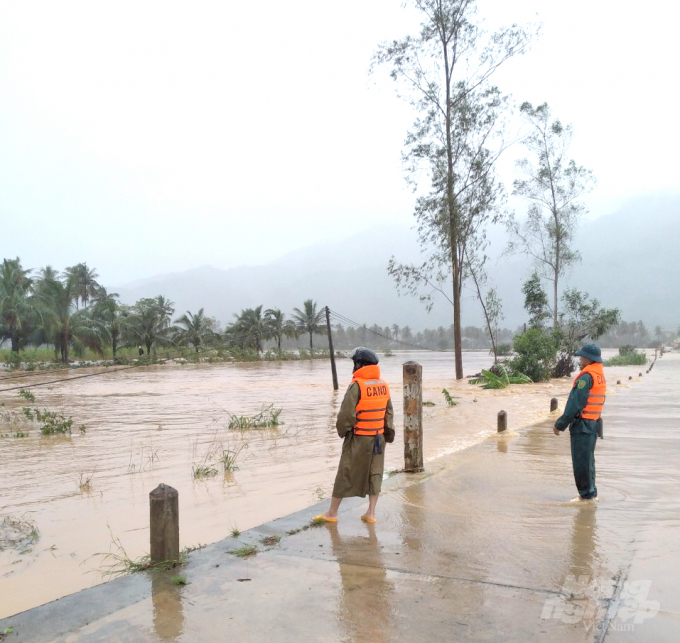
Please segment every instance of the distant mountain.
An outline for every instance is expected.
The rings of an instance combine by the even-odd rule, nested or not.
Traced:
[[[418,249],[414,230],[380,228],[331,243],[321,244],[288,254],[266,265],[222,270],[206,266],[179,273],[160,275],[115,288],[124,303],[133,303],[140,298],[162,294],[174,301],[178,315],[186,310],[195,311],[201,307],[224,323],[231,321],[241,309],[261,305],[280,308],[287,313],[310,297],[360,323],[409,326],[415,329],[451,325],[451,307],[442,297],[429,315],[417,298],[398,295],[385,266],[393,254],[401,261],[418,261]],[[618,306],[626,320],[641,319],[650,326],[658,324],[668,330],[677,328],[680,321],[680,284],[672,267],[680,237],[680,197],[657,197],[632,201],[619,211],[583,225],[578,233],[576,244],[583,256],[583,262],[575,267],[563,284],[584,290],[607,306]],[[524,256],[502,256],[506,242],[504,230],[496,228],[490,234],[489,282],[497,287],[504,306],[504,326],[515,328],[526,320],[520,286],[532,272],[531,262]],[[463,324],[482,325],[481,312],[470,290],[464,297]]]

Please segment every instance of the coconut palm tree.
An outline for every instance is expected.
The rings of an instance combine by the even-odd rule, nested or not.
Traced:
[[[112,356],[115,359],[122,338],[124,334],[124,327],[126,323],[129,312],[126,306],[121,305],[118,301],[119,295],[116,293],[108,293],[105,287],[100,287],[97,292],[93,300],[92,313],[92,317],[99,322],[106,331],[112,348]]]
[[[267,309],[265,312],[265,319],[268,326],[271,337],[276,340],[278,351],[281,352],[281,344],[283,336],[290,337],[297,337],[297,331],[294,323],[290,320],[285,320],[285,315],[280,309]]]
[[[33,308],[30,297],[30,292],[32,281],[28,276],[32,270],[23,269],[19,257],[15,259],[5,259],[0,267],[0,338],[5,339],[10,339],[12,352],[17,353],[25,341],[29,331],[30,321],[33,314]]]
[[[70,350],[72,346],[77,353],[82,353],[86,346],[103,355],[102,347],[104,342],[104,333],[101,325],[89,315],[88,311],[78,309],[76,304],[79,294],[73,281],[68,279],[64,282],[58,279],[48,279],[41,284],[40,294],[36,297],[37,303],[36,310],[41,321],[40,333],[46,342],[54,343],[56,353],[64,364],[69,362]]]
[[[228,328],[225,334],[226,339],[230,339],[243,348],[254,347],[259,355],[262,350],[262,342],[271,336],[271,331],[267,321],[262,313],[263,306],[261,305],[256,308],[243,309],[240,314],[235,314],[236,321]]]
[[[216,335],[212,328],[212,321],[204,316],[204,310],[202,307],[195,315],[188,311],[181,317],[175,320],[175,342],[181,345],[194,345],[197,354],[204,340],[215,337]]]
[[[136,302],[130,312],[126,326],[127,343],[146,346],[147,355],[151,355],[151,350],[159,346],[166,346],[171,344],[170,336],[171,317],[174,312],[173,303],[161,295],[154,298],[143,298]]]
[[[76,307],[78,307],[78,300],[82,303],[83,307],[87,307],[88,301],[96,295],[97,291],[100,287],[97,281],[98,275],[95,269],[89,269],[86,263],[80,263],[74,266],[66,268],[66,275],[68,280],[72,282],[74,290],[76,294]]]
[[[293,320],[299,332],[305,332],[309,334],[310,346],[310,351],[313,351],[313,334],[322,332],[323,329],[321,324],[324,314],[324,310],[317,311],[316,306],[318,305],[311,299],[307,299],[303,305],[304,311],[294,307]]]

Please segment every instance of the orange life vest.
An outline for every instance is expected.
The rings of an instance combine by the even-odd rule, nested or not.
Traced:
[[[390,398],[390,392],[387,383],[380,379],[380,368],[376,365],[369,365],[361,368],[354,372],[352,381],[357,383],[360,388],[360,398],[356,407],[356,424],[354,428],[354,434],[364,436],[373,436],[384,433],[385,416],[388,402]]]
[[[581,414],[581,419],[596,420],[600,418],[605,400],[606,392],[606,383],[602,363],[592,363],[585,367],[579,374],[574,381],[573,388],[576,387],[578,379],[585,373],[589,373],[593,380],[593,384],[590,390],[586,405]]]

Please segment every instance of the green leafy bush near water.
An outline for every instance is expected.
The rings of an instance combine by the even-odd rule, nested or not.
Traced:
[[[637,351],[632,345],[624,345],[619,348],[619,355],[603,362],[605,366],[616,366],[639,365],[643,365],[647,363],[647,356],[643,352]]]
[[[516,355],[508,364],[512,372],[524,374],[534,382],[546,381],[550,379],[558,346],[554,336],[538,328],[531,328],[521,334],[516,336],[514,340],[514,348]]]

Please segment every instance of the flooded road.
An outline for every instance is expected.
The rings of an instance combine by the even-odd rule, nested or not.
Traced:
[[[148,552],[148,494],[160,481],[179,489],[181,546],[192,546],[224,539],[234,529],[244,530],[311,505],[330,494],[341,447],[334,425],[341,398],[351,377],[351,361],[342,359],[338,364],[341,391],[333,393],[328,362],[319,360],[301,362],[157,366],[35,388],[36,404],[27,403],[13,392],[0,395],[8,410],[27,406],[60,410],[88,428],[86,433],[71,436],[43,436],[33,427],[26,438],[3,438],[0,442],[2,461],[0,515],[25,516],[35,521],[41,536],[31,552],[0,551],[0,619],[102,581],[102,553],[109,551],[113,538],[119,539],[131,559]],[[384,378],[390,383],[396,412],[397,440],[386,451],[387,470],[403,467],[401,378],[403,361],[415,360],[423,364],[424,398],[436,404],[425,409],[425,458],[430,462],[484,441],[495,432],[497,411],[507,410],[511,432],[548,419],[548,400],[555,395],[563,401],[571,385],[567,380],[488,391],[454,380],[452,353],[400,353],[380,360]],[[252,415],[271,403],[282,410],[278,429],[228,430],[229,414]],[[606,370],[611,385],[618,376],[625,382],[611,393],[618,397],[639,383],[627,380],[643,366]],[[471,352],[464,355],[465,373],[472,374],[491,364],[487,353]],[[218,460],[224,450],[238,453],[235,472],[225,474]],[[219,474],[202,480],[193,479],[192,468],[202,465],[215,466]],[[459,405],[447,408],[442,393],[445,386]],[[20,380],[21,384],[56,378],[50,374]],[[81,489],[80,482],[91,478],[90,488]],[[538,460],[537,466],[552,466]]]

